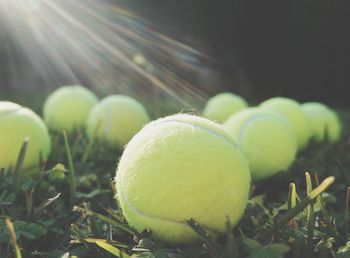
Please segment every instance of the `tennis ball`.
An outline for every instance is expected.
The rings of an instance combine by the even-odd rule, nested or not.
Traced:
[[[308,116],[311,122],[312,126],[312,138],[315,142],[320,143],[326,140],[331,143],[334,143],[338,141],[341,135],[341,124],[339,119],[336,113],[325,105],[321,103],[313,102],[309,102],[311,103],[306,103],[302,105],[303,110]]]
[[[229,116],[240,110],[245,109],[248,105],[246,101],[241,97],[232,93],[222,93],[215,96],[210,99],[209,100],[206,105],[203,112],[203,116],[214,121],[221,123],[228,119]]]
[[[63,86],[55,91],[49,96],[44,104],[43,113],[45,123],[46,123],[51,130],[60,132],[64,130],[68,132],[71,132],[78,129],[84,128],[89,112],[98,101],[97,97],[93,93],[87,89],[81,86]]]
[[[247,161],[233,140],[222,126],[204,118],[190,115],[178,114],[154,121],[145,126],[128,144],[121,158],[116,174],[117,199],[129,224],[140,233],[145,229],[151,229],[153,238],[173,243],[187,243],[197,240],[197,234],[187,225],[186,220],[192,218],[215,236],[225,232],[225,219],[227,215],[232,223],[236,224],[241,217],[247,204],[250,185],[250,170]]]
[[[287,98],[279,97],[275,97],[263,102],[260,106],[265,109],[272,110],[281,114],[287,119],[291,126],[296,136],[299,150],[304,149],[307,145],[311,137],[312,131],[311,127],[311,123],[307,115],[303,110],[298,102],[294,100]]]
[[[114,96],[109,96],[100,101],[92,110],[87,121],[87,133],[90,138],[96,135],[97,138],[106,142],[113,146],[124,146],[145,124],[149,122],[149,116],[143,105],[136,100],[130,97],[122,95],[112,95]]]
[[[23,169],[30,169],[39,166],[40,158],[46,159],[50,152],[51,146],[50,138],[46,126],[38,115],[29,109],[21,106],[12,102],[0,101],[0,168],[4,168],[7,169],[15,167],[22,144],[25,139],[29,137],[29,142],[23,164]]]
[[[234,139],[247,159],[250,165],[252,175],[255,180],[264,179],[282,171],[286,171],[291,165],[295,159],[297,151],[297,142],[294,134],[287,120],[282,116],[277,113],[257,108],[250,108],[238,112],[230,117],[224,124],[230,134]]]

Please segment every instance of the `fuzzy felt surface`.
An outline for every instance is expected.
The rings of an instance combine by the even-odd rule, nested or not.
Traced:
[[[278,114],[257,108],[250,108],[239,112],[230,117],[225,123],[224,125],[235,140],[248,160],[250,165],[252,174],[254,179],[258,180],[269,177],[279,172],[287,170],[295,160],[297,149],[297,144],[296,139],[286,119]]]
[[[98,138],[112,145],[122,147],[129,142],[132,137],[146,124],[149,122],[150,118],[144,106],[136,100],[130,97],[122,95],[113,95],[107,97],[99,102],[92,110],[88,118],[86,127],[88,136],[92,137],[95,133]]]
[[[316,102],[309,102],[311,103],[306,103],[302,105],[303,110],[308,116],[311,122],[312,126],[312,139],[319,143],[326,141],[333,143],[337,142],[340,138],[341,134],[341,123],[336,113],[324,104]]]
[[[244,211],[247,203],[250,186],[250,171],[247,161],[230,136],[222,127],[206,119],[194,116],[181,114],[160,119],[150,123],[135,136],[126,147],[119,164],[116,177],[118,201],[129,224],[140,232],[147,228],[151,229],[155,238],[170,242],[184,243],[196,240],[196,235],[185,222],[192,217],[211,232],[225,232],[225,219],[227,215],[233,224],[237,223]]]
[[[0,168],[8,169],[10,167],[14,168],[23,142],[26,138],[30,138],[23,165],[24,170],[35,166],[39,166],[39,161],[40,155],[45,160],[50,152],[51,146],[50,137],[47,129],[40,117],[36,115],[33,111],[10,102],[0,102]]]
[[[47,99],[44,104],[43,109],[43,114],[44,120],[47,125],[51,130],[60,132],[64,130],[68,132],[85,127],[87,117],[93,106],[97,104],[98,100],[96,96],[89,90],[81,86],[65,86],[58,89],[51,94]]]
[[[203,111],[203,116],[207,118],[217,122],[222,123],[230,116],[235,113],[247,107],[248,105],[246,101],[241,97],[232,93],[221,93],[211,98],[207,103]]]
[[[275,111],[285,116],[288,121],[292,127],[297,138],[299,151],[306,148],[311,138],[312,132],[311,123],[307,115],[303,110],[298,102],[294,100],[286,98],[280,97],[275,97],[277,98],[272,98],[261,103],[260,107]]]

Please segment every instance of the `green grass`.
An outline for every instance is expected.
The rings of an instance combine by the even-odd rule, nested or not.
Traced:
[[[326,145],[318,146],[314,145],[299,154],[295,163],[288,173],[253,185],[250,200],[245,213],[239,224],[233,228],[230,221],[226,221],[227,233],[216,241],[206,234],[201,226],[189,218],[188,223],[199,236],[200,242],[191,245],[175,246],[153,241],[151,232],[146,231],[139,234],[127,225],[113,197],[114,193],[112,181],[121,151],[105,146],[100,143],[90,143],[81,132],[71,135],[56,134],[52,136],[53,149],[48,161],[44,163],[34,177],[26,177],[21,168],[21,157],[14,173],[0,173],[0,257],[67,257],[71,256],[84,257],[184,257],[197,258],[214,257],[218,258],[231,257],[271,258],[286,257],[295,258],[308,257],[350,257],[349,217],[350,179],[350,142],[348,137],[350,130],[350,111],[340,111],[344,127],[344,136],[339,144],[332,146]],[[161,106],[153,107],[154,117],[160,116]],[[35,102],[34,109],[38,111],[39,103]],[[167,108],[166,114],[174,112]]]

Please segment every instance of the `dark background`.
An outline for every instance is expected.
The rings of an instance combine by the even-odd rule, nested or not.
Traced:
[[[167,30],[181,31],[197,38],[208,44],[209,51],[221,64],[221,71],[228,77],[237,74],[249,85],[257,98],[264,98],[276,95],[284,95],[297,98],[301,100],[318,100],[345,105],[349,103],[348,90],[350,83],[350,1],[340,0],[235,0],[222,0],[218,1],[208,0],[177,1],[167,0],[159,1],[155,0],[146,1],[132,1],[134,6],[138,6],[139,10]]]
[[[194,44],[203,49],[217,61],[216,66],[227,82],[222,90],[230,90],[231,86],[238,84],[244,85],[247,90],[240,93],[258,99],[264,99],[272,96],[281,95],[296,98],[302,101],[317,100],[344,106],[349,103],[348,87],[350,80],[350,1],[342,0],[224,0],[217,1],[210,0],[127,0],[127,6],[148,19],[155,28],[189,43]],[[7,63],[13,57],[20,58],[12,48],[11,56],[4,46],[0,43],[0,88],[5,89],[9,87],[6,69]],[[0,34],[0,42],[7,37]]]

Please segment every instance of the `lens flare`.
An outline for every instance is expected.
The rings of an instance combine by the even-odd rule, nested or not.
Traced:
[[[151,24],[132,13],[117,1],[110,2],[91,0],[62,0],[58,1],[50,0],[45,1],[35,0],[16,1],[10,0],[0,0],[0,18],[11,46],[8,50],[10,59],[8,65],[10,83],[12,87],[22,88],[25,86],[40,89],[49,89],[64,84],[79,83],[93,88],[102,95],[110,93],[161,95],[169,96],[186,105],[184,94],[192,96],[200,100],[205,96],[205,88],[210,87],[204,78],[208,78],[209,69],[202,64],[211,62],[208,57],[193,48],[156,31]]]

